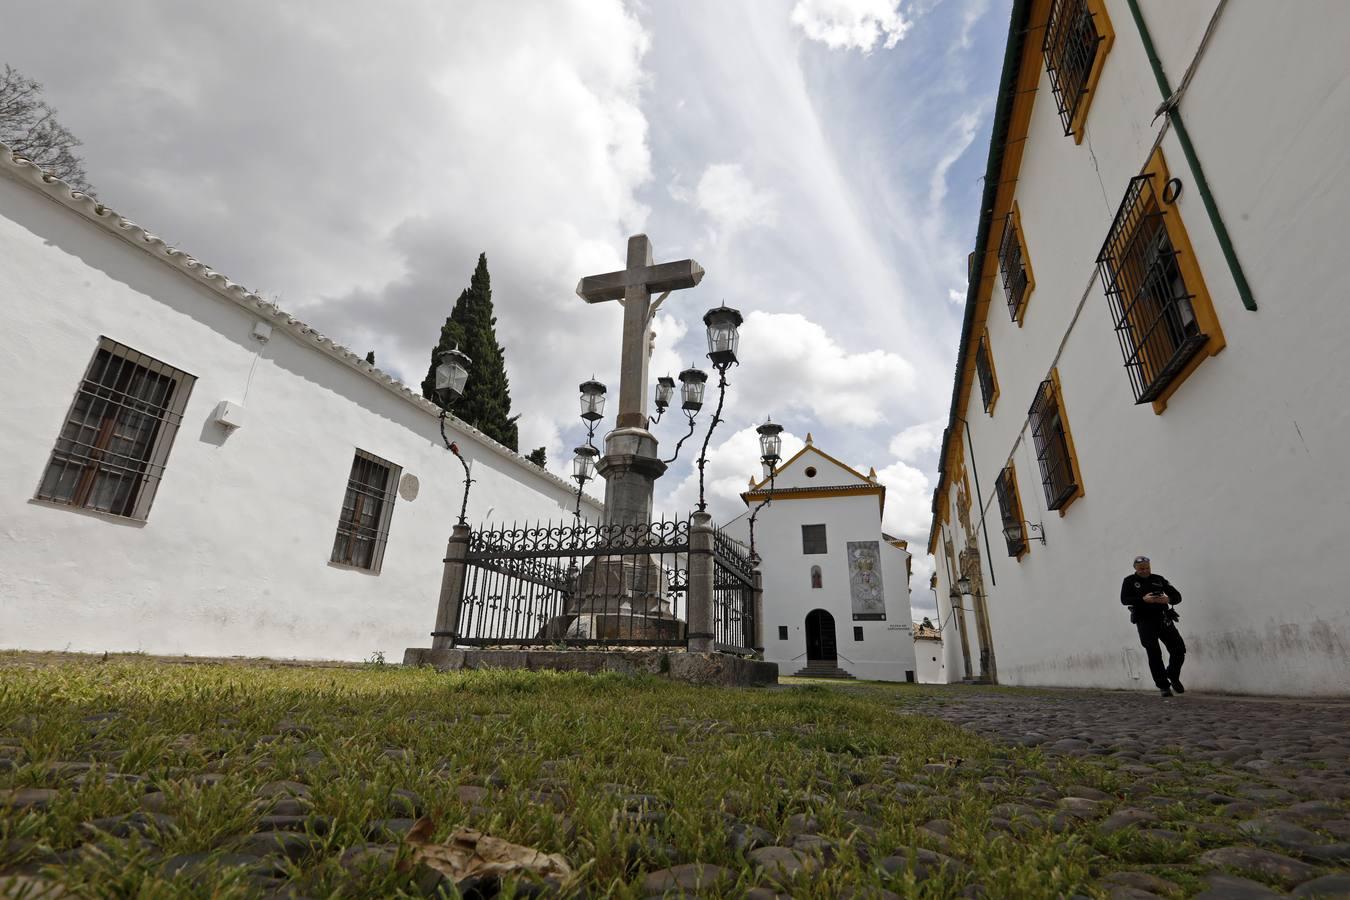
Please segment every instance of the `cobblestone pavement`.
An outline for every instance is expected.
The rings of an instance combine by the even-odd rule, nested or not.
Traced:
[[[1168,843],[1184,836],[1176,827],[1158,828],[1158,813],[1179,803],[1191,814],[1191,828],[1202,837],[1190,860],[1165,856],[1169,863],[1213,868],[1204,897],[1259,898],[1281,896],[1270,885],[1220,872],[1242,870],[1271,882],[1293,885],[1293,896],[1350,897],[1350,737],[1350,702],[1185,694],[1164,701],[1151,692],[953,688],[920,699],[916,711],[944,719],[1001,743],[1039,748],[1053,758],[1099,763],[1129,777],[1123,802],[1097,792],[1082,791],[1097,808],[1060,796],[1061,811],[1077,808],[1103,817],[1101,830],[1139,829]],[[1144,872],[1133,878],[1127,873],[1108,880],[1114,898],[1146,898],[1170,892],[1166,880]],[[1033,799],[1051,792],[1034,790]]]

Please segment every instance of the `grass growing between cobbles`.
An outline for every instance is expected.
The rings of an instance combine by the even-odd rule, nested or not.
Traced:
[[[918,897],[953,896],[978,884],[991,897],[1105,896],[1095,882],[1102,873],[1159,860],[1178,884],[1193,884],[1185,865],[1129,832],[1103,837],[1089,820],[1058,833],[1042,826],[990,832],[992,812],[1022,785],[1042,780],[1058,786],[1084,785],[1116,796],[1127,781],[1103,764],[1049,758],[1036,749],[1004,748],[934,718],[905,714],[925,687],[857,686],[844,690],[808,684],[773,690],[695,688],[654,679],[519,672],[436,673],[431,670],[255,668],[233,665],[168,665],[150,660],[70,663],[40,668],[12,666],[0,657],[0,790],[56,788],[46,801],[24,809],[0,807],[0,871],[50,879],[80,896],[233,897],[291,891],[307,897],[419,896],[438,887],[412,866],[398,836],[417,814],[433,818],[439,839],[461,825],[564,857],[578,873],[562,894],[643,898],[646,874],[681,863],[702,862],[733,870],[716,895],[738,898],[767,880],[732,838],[733,828],[761,827],[781,846],[800,833],[821,835],[825,863],[781,880],[778,889],[797,898],[879,896],[882,890]],[[283,826],[298,843],[261,863],[255,831],[288,795],[280,782],[295,782],[304,807]],[[877,862],[918,846],[940,850],[960,863],[920,879],[915,871],[885,871]],[[390,849],[355,860],[350,848],[374,843]],[[919,827],[935,819],[950,826],[941,838]],[[1183,821],[1189,808],[1180,801],[1161,819]],[[531,885],[507,884],[503,896],[530,895]],[[1181,862],[1197,849],[1190,843],[1172,853]],[[135,821],[109,819],[140,811]]]

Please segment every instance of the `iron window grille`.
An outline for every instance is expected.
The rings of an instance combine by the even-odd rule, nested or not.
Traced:
[[[401,470],[398,466],[357,448],[353,461],[331,555],[331,562],[368,570],[377,575],[380,571],[387,542],[397,483]]]
[[[1019,557],[1027,548],[1027,541],[1020,502],[1016,487],[1014,471],[1012,465],[1006,465],[995,480],[995,488],[998,500],[1007,550],[1010,557]]]
[[[778,640],[788,640],[789,637],[788,628],[789,627],[780,625],[778,628]]]
[[[1151,173],[1133,177],[1097,260],[1099,270],[1136,403],[1150,402],[1157,398],[1210,338],[1200,330],[1193,303],[1195,294],[1187,288],[1178,259],[1178,253],[1168,233],[1166,216]]]
[[[1088,94],[1090,77],[1104,36],[1095,21],[1088,0],[1056,0],[1052,5],[1043,40],[1042,52],[1065,135],[1073,135],[1077,115]]]
[[[986,413],[990,412],[996,395],[996,390],[988,341],[986,336],[982,335],[976,350],[975,363],[982,396],[983,408]]]
[[[828,553],[827,546],[826,527],[823,523],[818,525],[802,525],[803,555],[820,554]]]
[[[64,422],[37,491],[35,498],[132,519],[146,520],[196,377],[102,336]]]
[[[1048,379],[1040,384],[1029,412],[1031,426],[1048,509],[1059,510],[1073,497],[1079,486],[1076,480],[1061,405],[1052,380]]]
[[[854,626],[853,629],[855,642],[862,642],[864,639],[864,632],[862,626]]]
[[[1030,283],[1023,246],[1014,213],[1009,213],[1006,217],[999,250],[999,266],[1010,316],[1013,322],[1019,321]]]

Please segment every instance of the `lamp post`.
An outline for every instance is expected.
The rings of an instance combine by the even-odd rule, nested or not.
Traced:
[[[753,511],[749,519],[750,557],[752,563],[757,565],[760,560],[756,550],[755,539],[755,522],[760,511],[771,503],[777,464],[780,460],[782,426],[774,423],[770,419],[756,429],[759,436],[762,464],[768,468],[769,489],[764,499]]]
[[[469,462],[462,456],[456,443],[449,440],[445,428],[445,422],[451,405],[462,396],[468,377],[468,367],[471,363],[470,358],[456,347],[438,354],[439,363],[436,368],[434,393],[441,410],[439,419],[440,431],[444,445],[460,462],[464,469],[464,488],[461,508],[458,520],[458,525],[467,525],[466,513],[469,491],[472,481]]]
[[[596,460],[599,455],[598,449],[588,444],[575,448],[573,463],[573,478],[578,483],[576,507],[574,515],[578,523],[580,523],[580,507],[584,484],[594,477]]]
[[[667,465],[673,463],[677,458],[683,444],[694,432],[696,425],[696,417],[702,407],[705,388],[708,377],[706,372],[692,367],[683,371],[679,375],[681,386],[681,408],[688,420],[688,431],[676,444],[672,457],[661,461]],[[658,397],[660,389],[658,386]]]
[[[578,484],[574,517],[580,525],[580,508],[584,484],[595,477],[595,464],[600,452],[593,444],[595,429],[604,416],[607,387],[593,378],[579,384],[580,398],[580,415],[586,425],[587,435],[585,444],[574,449],[573,478]]]
[[[738,363],[737,353],[739,338],[738,328],[743,322],[743,317],[737,309],[727,307],[725,303],[720,307],[709,310],[703,318],[707,333],[708,357],[719,374],[718,391],[718,403],[704,441],[698,461],[699,477],[698,512],[706,511],[705,490],[705,471],[707,452],[712,432],[722,420],[720,416],[723,407],[727,385],[726,372],[729,367]]]

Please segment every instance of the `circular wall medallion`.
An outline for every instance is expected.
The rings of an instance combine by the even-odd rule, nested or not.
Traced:
[[[812,466],[808,466],[804,471],[804,474],[809,478],[813,478],[816,476],[817,472],[816,468]]]
[[[400,480],[398,490],[400,495],[405,501],[414,501],[418,495],[420,483],[417,477],[410,473],[405,473]]]

